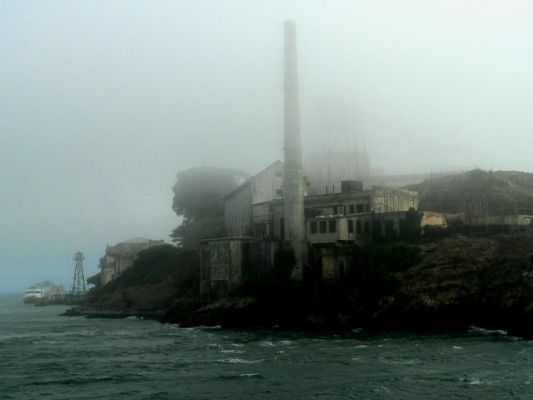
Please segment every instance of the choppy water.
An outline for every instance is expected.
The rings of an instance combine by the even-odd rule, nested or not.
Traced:
[[[310,335],[274,332],[243,332],[204,328],[184,329],[151,321],[134,319],[106,320],[58,317],[65,307],[53,306],[41,308],[21,304],[19,297],[0,297],[0,398],[17,399],[314,399],[533,399],[533,343],[497,333],[477,332],[456,336],[416,336],[386,335],[370,336],[363,333]]]

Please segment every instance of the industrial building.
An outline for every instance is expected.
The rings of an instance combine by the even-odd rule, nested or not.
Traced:
[[[153,247],[165,244],[164,240],[152,240],[138,237],[117,244],[113,246],[107,246],[105,254],[100,260],[100,274],[101,284],[104,285],[116,278],[127,269],[132,266],[140,251]]]
[[[251,209],[254,204],[259,204],[271,201],[275,199],[282,199],[282,190],[284,166],[281,161],[277,161],[249,179],[230,193],[225,196],[225,217],[226,233],[228,237],[247,236],[251,235],[252,219],[252,214]]]
[[[322,277],[326,279],[341,277],[347,264],[346,247],[354,244],[361,245],[370,243],[377,232],[385,236],[398,234],[402,220],[409,209],[416,209],[418,205],[417,193],[404,190],[377,186],[365,190],[361,181],[345,180],[335,187],[325,188],[314,187],[304,176],[301,145],[297,67],[296,35],[294,23],[285,22],[284,142],[284,162],[277,161],[247,181],[225,197],[225,218],[227,237],[203,241],[201,247],[201,293],[222,293],[232,290],[248,280],[259,280],[266,276],[273,265],[275,252],[281,247],[289,246],[293,249],[296,262],[291,275],[294,280],[303,280],[304,268],[309,264],[310,256],[321,265]]]

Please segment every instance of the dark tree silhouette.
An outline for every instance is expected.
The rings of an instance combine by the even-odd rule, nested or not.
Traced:
[[[178,216],[183,217],[182,224],[175,228],[171,235],[174,241],[187,248],[196,246],[202,239],[225,236],[224,215],[224,196],[228,194],[247,178],[246,174],[240,171],[229,169],[210,167],[196,167],[178,173],[176,182],[173,188],[174,195],[172,208]]]

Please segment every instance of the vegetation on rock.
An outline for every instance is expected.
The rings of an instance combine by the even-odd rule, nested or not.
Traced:
[[[418,192],[419,196],[419,210],[441,211],[454,213],[455,212],[467,211],[472,208],[481,209],[485,207],[488,202],[491,207],[491,211],[507,214],[514,214],[517,206],[522,206],[516,202],[526,202],[533,203],[533,174],[524,172],[512,171],[485,171],[477,169],[468,172],[430,179],[418,184],[411,185],[405,188]],[[532,213],[531,207],[527,210]]]
[[[195,298],[199,287],[199,262],[197,252],[179,248],[169,245],[162,245],[141,251],[132,266],[126,270],[118,277],[104,286],[94,289],[90,292],[89,305],[94,308],[104,308],[112,310],[148,311],[163,310],[170,306],[175,299],[184,297]]]

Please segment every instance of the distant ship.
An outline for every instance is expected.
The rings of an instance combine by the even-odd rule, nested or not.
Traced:
[[[23,296],[23,302],[26,303],[35,303],[44,297],[43,290],[41,287],[31,286],[25,290],[25,292]]]

